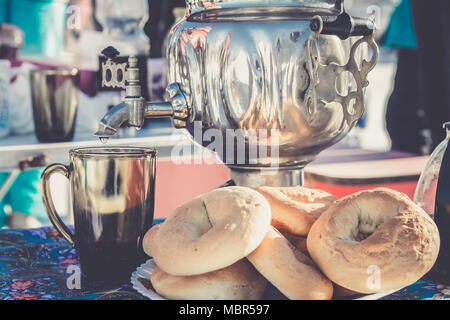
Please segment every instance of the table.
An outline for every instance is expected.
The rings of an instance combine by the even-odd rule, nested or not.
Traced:
[[[134,290],[129,283],[123,283],[107,285],[101,282],[95,282],[83,285],[81,290],[68,288],[67,281],[71,274],[67,272],[69,267],[74,265],[78,266],[78,257],[76,252],[66,241],[61,238],[55,229],[47,227],[47,228],[23,230],[0,230],[0,300],[50,300],[73,299],[77,300],[86,299],[145,299]]]
[[[225,166],[214,165],[204,166],[184,164],[176,165],[173,160],[177,155],[172,150],[188,150],[186,157],[194,157],[205,153],[199,145],[194,143],[187,131],[173,128],[170,119],[159,119],[149,123],[147,127],[138,131],[133,128],[125,130],[119,135],[111,139],[105,147],[109,147],[118,145],[140,147],[150,147],[156,149],[158,153],[157,196],[157,206],[155,213],[157,217],[166,217],[175,207],[188,199],[220,185],[229,179]],[[34,134],[22,136],[10,136],[6,138],[0,139],[0,171],[10,173],[6,181],[0,181],[0,202],[8,192],[18,176],[21,172],[21,164],[26,159],[31,159],[35,157],[41,157],[43,159],[28,168],[44,167],[52,163],[58,163],[69,164],[69,151],[74,148],[87,147],[101,147],[105,146],[90,132],[76,132],[73,141],[49,143],[39,142]],[[198,184],[193,187],[190,181],[199,172],[210,177],[205,183]],[[171,196],[175,191],[183,194],[176,202]],[[60,189],[64,190],[64,185]]]
[[[340,198],[362,190],[372,189],[378,187],[385,187],[393,189],[408,195],[412,199],[421,173],[429,159],[429,156],[419,156],[407,153],[395,151],[382,152],[357,148],[350,148],[343,145],[337,145],[321,153],[316,160],[305,168],[305,185],[309,187],[326,191]]]
[[[106,284],[102,282],[84,283],[81,289],[68,289],[67,280],[70,275],[67,271],[70,266],[78,265],[78,257],[76,251],[65,241],[60,237],[54,228],[47,227],[38,229],[16,230],[8,229],[0,231],[0,300],[19,300],[23,299],[34,300],[68,300],[85,300],[100,299],[129,300],[146,299],[136,292],[129,283]],[[427,281],[420,281],[416,284],[383,298],[387,300],[450,299],[450,288]]]
[[[46,155],[47,164],[58,162],[67,163],[69,159],[69,150],[82,147],[96,147],[103,146],[97,137],[90,132],[76,132],[72,141],[51,143],[39,142],[34,134],[22,136],[11,136],[0,139],[0,171],[10,171],[18,168],[21,160],[42,155]],[[139,131],[132,128],[121,131],[121,135],[117,135],[111,139],[106,146],[117,145],[129,145],[139,147],[151,147],[156,149],[160,157],[170,157],[174,146],[190,146],[193,144],[189,135],[185,130],[178,130],[173,128],[170,119],[162,119],[153,121],[145,128]]]

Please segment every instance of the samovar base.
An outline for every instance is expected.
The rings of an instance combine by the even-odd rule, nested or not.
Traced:
[[[242,169],[230,168],[230,178],[234,181],[235,185],[248,187],[251,188],[255,188],[263,186],[276,187],[283,187],[302,186],[304,182],[303,170],[302,168],[277,170],[271,169]]]

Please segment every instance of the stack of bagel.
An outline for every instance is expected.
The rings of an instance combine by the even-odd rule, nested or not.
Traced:
[[[440,240],[438,230],[432,219],[406,196],[393,190],[382,188],[362,192],[340,199],[322,191],[301,187],[278,188],[262,187],[255,190],[243,187],[227,187],[204,194],[176,208],[163,223],[153,226],[146,234],[143,240],[143,249],[154,261],[156,265],[150,280],[156,292],[167,299],[182,300],[257,300],[262,298],[269,283],[286,297],[293,300],[325,300],[340,295],[377,293],[406,286],[417,281],[430,270],[437,258]]]

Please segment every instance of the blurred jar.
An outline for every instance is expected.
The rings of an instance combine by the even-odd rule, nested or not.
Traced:
[[[435,204],[438,182],[444,155],[447,149],[450,138],[450,122],[444,124],[444,129],[446,129],[446,137],[436,148],[431,155],[419,179],[414,196],[414,202],[417,204],[434,219],[435,209]]]
[[[67,10],[68,4],[66,0],[1,0],[0,6],[2,11],[0,14],[0,22],[13,24],[21,28],[25,34],[25,45],[22,50],[22,54],[29,57],[36,57],[42,59],[59,59],[65,50],[65,34]]]
[[[446,131],[446,138],[438,146],[432,154],[419,180],[414,199],[414,201],[426,211],[434,220],[438,228],[440,237],[440,248],[438,257],[433,267],[425,277],[441,284],[450,285],[450,149],[447,147],[450,140],[450,122],[443,124]]]

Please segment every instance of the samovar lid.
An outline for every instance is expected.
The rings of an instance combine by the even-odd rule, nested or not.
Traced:
[[[293,13],[293,12],[318,15],[337,15],[341,13],[343,9],[343,0],[207,0],[186,0],[187,12],[187,16],[202,13],[216,11],[225,12],[230,15],[234,14],[243,15],[259,12],[266,12],[274,15],[278,15],[289,12]]]

